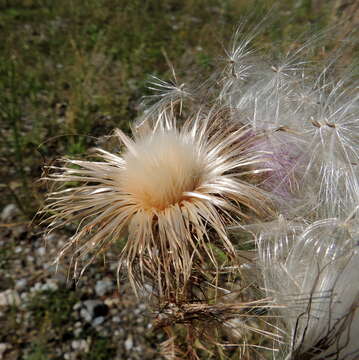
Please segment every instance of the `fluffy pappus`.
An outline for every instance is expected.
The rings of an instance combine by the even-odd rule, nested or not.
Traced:
[[[116,241],[127,235],[119,263],[125,265],[130,281],[135,289],[144,285],[146,278],[155,284],[157,294],[175,300],[186,298],[186,291],[192,272],[212,264],[215,269],[218,265],[211,244],[220,247],[230,258],[235,259],[235,250],[227,235],[225,226],[234,222],[249,219],[252,215],[265,216],[270,213],[270,202],[264,191],[245,181],[250,176],[255,176],[266,170],[257,166],[265,161],[266,153],[255,150],[251,145],[256,138],[246,126],[240,127],[227,120],[224,110],[203,112],[191,117],[181,126],[177,122],[172,106],[161,111],[153,122],[147,121],[135,131],[132,139],[119,130],[114,134],[124,146],[118,155],[99,149],[94,152],[101,161],[86,161],[65,159],[60,167],[50,167],[50,174],[46,179],[61,187],[48,195],[45,211],[51,213],[49,230],[68,223],[78,223],[78,230],[59,254],[59,259],[65,256],[74,257],[75,263],[91,254],[95,256]],[[71,188],[60,189],[70,183],[74,184]]]
[[[358,82],[349,70],[338,79],[334,69],[340,58],[334,59],[318,71],[307,59],[306,54],[322,36],[318,35],[300,47],[289,52],[279,61],[274,62],[265,57],[252,56],[248,42],[237,40],[238,45],[232,49],[227,60],[233,62],[232,67],[226,69],[220,99],[231,108],[233,119],[240,119],[241,123],[249,124],[254,131],[266,132],[268,140],[261,143],[262,149],[271,150],[273,157],[271,166],[273,170],[265,181],[267,189],[273,189],[274,193],[280,197],[283,203],[293,200],[287,209],[282,207],[281,211],[288,213],[316,213],[318,219],[322,217],[345,216],[359,201],[358,175],[359,153],[359,101]],[[247,69],[246,76],[238,76],[238,72],[243,68]]]
[[[358,358],[359,354],[357,343],[357,335],[359,331],[359,283],[357,270],[359,265],[359,251],[357,239],[359,227],[358,219],[350,217],[345,221],[335,218],[329,218],[310,223],[299,222],[291,223],[280,217],[271,232],[263,233],[258,237],[259,257],[259,263],[262,267],[265,288],[268,296],[272,296],[277,306],[284,332],[288,338],[288,348],[283,349],[285,359],[345,359],[353,360]]]

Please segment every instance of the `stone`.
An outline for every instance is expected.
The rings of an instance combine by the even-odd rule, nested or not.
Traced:
[[[16,246],[15,249],[15,253],[18,254],[22,252],[23,250],[24,249],[20,246]]]
[[[105,317],[101,316],[98,316],[100,317],[96,317],[92,322],[92,325],[95,327],[102,324],[105,320]]]
[[[92,319],[92,315],[86,308],[82,308],[80,311],[80,315],[86,322],[90,323]]]
[[[120,323],[121,322],[121,318],[118,316],[114,316],[112,319],[113,322],[116,323]]]
[[[114,286],[113,282],[112,280],[108,278],[103,278],[105,279],[99,280],[97,281],[95,287],[95,291],[97,295],[101,297],[108,293],[109,293],[113,290]]]
[[[80,314],[87,322],[91,322],[93,318],[94,319],[98,317],[104,317],[108,315],[109,309],[104,303],[99,300],[87,300],[82,303],[85,307],[81,309]]]
[[[5,352],[9,349],[10,349],[10,344],[4,343],[0,343],[0,359],[3,359],[3,356]]]
[[[129,335],[126,340],[124,344],[126,351],[128,351],[128,352],[132,349],[133,345],[133,339],[131,335]]]
[[[20,305],[21,301],[20,297],[17,291],[12,289],[9,289],[0,293],[0,306],[9,306],[13,305],[17,306]]]
[[[125,334],[125,330],[123,328],[119,328],[114,331],[114,336],[118,338],[123,338]]]
[[[43,284],[40,282],[35,283],[31,288],[30,291],[33,292],[37,292],[41,291],[41,289]]]
[[[80,302],[78,302],[74,304],[73,309],[74,310],[76,311],[80,309],[82,305],[82,303]]]
[[[76,328],[73,332],[73,333],[75,337],[79,337],[80,336],[82,332],[82,328]]]
[[[41,257],[45,255],[46,254],[46,250],[45,247],[41,247],[36,250],[37,255],[41,256]]]
[[[26,257],[27,262],[32,263],[34,263],[35,259],[33,256],[29,255]]]
[[[15,282],[15,289],[20,291],[25,289],[27,285],[27,279],[20,279]]]
[[[54,291],[58,290],[58,286],[55,280],[53,279],[47,279],[45,284],[42,285],[41,288],[42,291]]]
[[[85,353],[89,351],[89,345],[86,340],[82,339],[78,339],[80,340],[73,340],[71,344],[72,348],[77,351],[85,352]]]
[[[5,206],[2,211],[0,217],[2,221],[8,221],[16,217],[20,212],[18,208],[15,204],[9,204]]]
[[[24,292],[20,294],[21,301],[22,300],[27,301],[29,297],[29,294],[26,292]]]

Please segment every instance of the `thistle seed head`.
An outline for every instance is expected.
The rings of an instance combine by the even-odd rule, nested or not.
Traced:
[[[164,112],[151,124],[147,121],[144,129],[135,132],[132,139],[118,129],[115,134],[125,147],[121,153],[113,154],[100,149],[95,152],[101,161],[66,160],[61,167],[54,167],[47,179],[62,186],[76,182],[73,187],[49,193],[46,211],[52,213],[50,229],[69,222],[78,222],[78,230],[61,252],[59,258],[68,255],[73,256],[76,263],[88,254],[95,255],[107,248],[112,242],[120,240],[127,232],[127,240],[123,247],[120,263],[125,265],[134,288],[142,287],[147,280],[155,284],[158,294],[171,298],[186,297],[187,285],[192,273],[209,266],[219,268],[212,246],[218,247],[235,260],[235,250],[227,235],[225,226],[234,222],[250,218],[250,214],[264,217],[270,213],[270,202],[265,192],[247,182],[248,177],[254,177],[268,170],[258,166],[265,161],[266,154],[255,149],[252,145],[256,138],[247,127],[238,127],[225,118],[225,111],[204,112],[186,121],[181,127],[177,125],[172,111]]]

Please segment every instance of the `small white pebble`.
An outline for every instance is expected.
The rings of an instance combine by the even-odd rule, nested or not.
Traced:
[[[128,351],[130,351],[132,349],[133,345],[133,340],[131,335],[129,335],[126,340],[124,344],[125,345],[125,349]]]
[[[39,256],[44,256],[46,254],[46,250],[45,247],[41,247],[37,249],[36,252]]]
[[[26,288],[27,284],[27,280],[25,279],[20,279],[16,281],[15,286],[16,289],[21,291],[22,290]]]
[[[4,358],[3,357],[3,355],[7,349],[8,350],[11,347],[10,344],[4,343],[0,343],[0,359]]]
[[[18,254],[22,252],[23,248],[21,246],[17,246],[16,248],[15,246],[15,253],[16,253]]]
[[[121,322],[121,318],[118,316],[114,316],[112,319],[113,322],[116,323],[120,323]]]
[[[13,305],[17,306],[20,305],[21,301],[20,297],[17,291],[12,289],[9,289],[0,293],[0,306],[9,306]]]

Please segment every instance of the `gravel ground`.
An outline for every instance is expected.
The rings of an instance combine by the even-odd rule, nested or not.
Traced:
[[[74,360],[79,359],[130,359],[163,359],[159,356],[157,345],[164,340],[164,333],[152,331],[151,316],[145,303],[137,300],[126,282],[117,287],[116,280],[116,261],[98,262],[91,265],[77,284],[68,280],[66,266],[60,265],[58,269],[53,265],[53,260],[58,250],[67,240],[68,235],[61,233],[53,233],[45,240],[41,230],[21,222],[16,206],[11,204],[5,207],[1,212],[0,241],[0,359],[8,360],[23,359],[29,360],[58,359]],[[109,258],[115,258],[116,253],[109,253]]]

